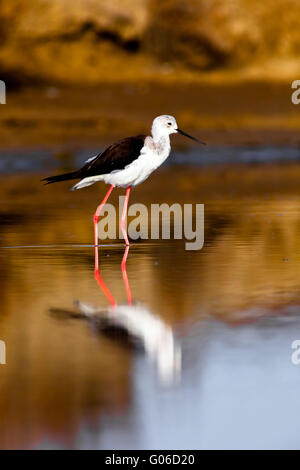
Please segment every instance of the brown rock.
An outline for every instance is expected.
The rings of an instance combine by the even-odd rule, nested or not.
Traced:
[[[1,36],[0,59],[2,77],[8,74],[22,80],[26,78],[79,84],[98,83],[106,79],[111,80],[132,76],[138,78],[154,75],[157,69],[172,75],[172,68],[167,65],[173,63],[182,70],[191,69],[198,71],[233,67],[241,69],[255,63],[262,72],[267,61],[277,63],[277,70],[289,60],[299,63],[298,54],[300,43],[300,17],[298,0],[225,0],[31,0],[7,0],[0,3]]]
[[[112,1],[90,0],[21,0],[12,0],[1,8],[0,17],[3,26],[2,33],[4,44],[0,50],[0,61],[4,71],[16,71],[24,76],[34,77],[49,80],[84,82],[89,81],[95,82],[101,80],[102,72],[113,62],[114,68],[121,65],[126,63],[126,55],[135,52],[140,42],[144,27],[147,12],[144,0],[116,0]]]
[[[247,13],[242,1],[202,0],[191,0],[187,2],[183,0],[167,0],[163,2],[156,0],[151,0],[151,14],[146,36],[146,41],[149,50],[161,60],[173,60],[202,69],[219,67],[229,62],[240,63],[247,60],[249,56],[257,48],[260,34],[255,22]]]

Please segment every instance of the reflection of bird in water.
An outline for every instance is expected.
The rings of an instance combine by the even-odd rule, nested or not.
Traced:
[[[128,300],[128,304],[118,304],[103,280],[100,274],[98,264],[98,257],[95,257],[95,278],[110,304],[109,308],[103,309],[89,304],[76,301],[75,304],[80,314],[68,311],[67,314],[73,318],[84,318],[90,321],[92,325],[96,327],[98,331],[105,333],[124,344],[124,340],[131,345],[142,346],[147,355],[157,368],[158,374],[162,383],[169,384],[179,380],[181,367],[181,348],[174,336],[172,328],[163,321],[159,316],[155,315],[144,306],[137,303],[133,305],[131,292],[126,269],[126,264],[129,248],[130,247],[126,247],[121,266],[122,273]]]
[[[99,248],[95,247],[95,278],[110,303],[110,307],[106,312],[106,319],[110,326],[114,326],[118,328],[123,328],[131,338],[138,340],[143,346],[150,359],[156,363],[160,379],[164,382],[170,383],[179,378],[181,366],[181,349],[174,337],[174,334],[171,327],[161,320],[159,316],[155,315],[144,306],[138,304],[132,305],[132,296],[126,268],[126,265],[129,249],[128,245],[125,250],[121,266],[122,275],[126,290],[128,300],[128,304],[124,305],[118,305],[100,275],[97,252]],[[87,314],[86,306],[81,305],[80,312]],[[91,314],[90,306],[88,307],[89,316]]]
[[[150,360],[156,365],[159,377],[163,383],[171,383],[179,379],[181,363],[181,350],[174,337],[172,329],[167,325],[157,316],[152,313],[145,307],[139,304],[131,305],[116,305],[105,310],[81,302],[77,302],[77,308],[81,314],[92,321],[97,322],[98,329],[108,332],[111,336],[116,331],[117,333],[114,338],[120,337],[124,341],[124,333],[127,335],[130,342],[138,346],[142,346]]]
[[[104,199],[97,209],[94,215],[94,227],[95,245],[98,245],[98,222],[101,211],[114,187],[122,187],[126,188],[126,196],[121,221],[121,229],[126,245],[129,245],[126,228],[126,220],[128,203],[131,187],[134,187],[146,180],[152,172],[158,168],[168,157],[171,149],[170,142],[170,134],[179,133],[191,139],[203,144],[202,142],[179,129],[173,116],[163,115],[155,118],[152,124],[152,136],[140,135],[126,138],[113,144],[101,153],[89,159],[81,169],[68,173],[44,178],[47,184],[67,180],[80,180],[72,189],[74,190],[89,186],[100,180],[111,185]]]

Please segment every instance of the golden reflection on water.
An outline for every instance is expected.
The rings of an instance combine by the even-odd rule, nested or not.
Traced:
[[[103,415],[123,416],[133,406],[132,381],[134,351],[117,341],[95,332],[88,322],[54,316],[50,308],[72,309],[75,299],[105,308],[108,302],[94,279],[94,248],[77,245],[93,243],[92,214],[105,189],[100,185],[85,191],[69,192],[67,184],[44,189],[35,175],[22,177],[6,177],[1,180],[0,287],[2,305],[0,319],[0,338],[7,344],[7,364],[0,367],[0,420],[2,424],[0,439],[0,448],[35,447],[48,440],[61,442],[64,447],[74,447],[83,418],[95,427]],[[183,241],[145,241],[132,244],[127,263],[127,271],[134,300],[142,303],[180,336],[188,336],[194,323],[213,318],[232,324],[253,322],[263,315],[280,314],[284,305],[299,304],[300,281],[299,272],[300,238],[300,223],[298,186],[299,170],[298,165],[282,166],[260,165],[242,169],[199,170],[167,168],[133,192],[132,202],[190,202],[205,203],[205,244],[201,251],[185,251]],[[101,274],[120,303],[127,301],[120,266],[125,247],[121,244],[111,247],[106,244],[100,251]],[[111,202],[118,202],[115,195]]]

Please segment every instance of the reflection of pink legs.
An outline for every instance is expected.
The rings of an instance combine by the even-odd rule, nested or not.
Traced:
[[[94,223],[94,236],[95,245],[98,245],[98,227],[99,217],[103,207],[105,204],[111,193],[114,188],[114,185],[111,185],[108,191],[105,196],[105,197],[101,203],[98,207],[94,215],[94,219],[93,217]]]
[[[98,262],[98,255],[96,258],[96,252],[98,249],[96,246],[95,251],[95,278],[100,288],[103,292],[107,299],[113,307],[116,305],[116,301],[108,288],[102,278],[100,274]],[[127,274],[126,265],[129,249],[128,245],[125,250],[121,265],[121,269],[124,283],[128,300],[129,305],[132,305],[132,298],[130,286]]]
[[[129,244],[128,237],[127,238],[126,221],[127,213],[129,197],[130,195],[130,188],[129,186],[126,190],[126,195],[123,210],[121,220],[121,229],[125,242],[126,246],[130,245]]]
[[[130,286],[127,274],[126,266],[127,258],[129,250],[129,246],[126,246],[125,252],[123,258],[121,265],[121,269],[125,287],[129,304],[130,305],[132,305],[132,298]]]
[[[99,285],[99,286],[103,292],[110,303],[113,308],[116,304],[116,302],[113,296],[103,280],[100,274],[99,269],[95,268],[95,278]]]

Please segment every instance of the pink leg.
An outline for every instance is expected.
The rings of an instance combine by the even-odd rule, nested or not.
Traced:
[[[95,255],[95,270],[98,269],[98,227],[99,217],[102,210],[113,189],[114,189],[114,185],[111,185],[105,196],[105,197],[99,206],[98,206],[93,218],[94,222],[94,235]]]
[[[121,269],[125,287],[127,295],[129,305],[132,305],[132,296],[129,282],[127,274],[126,266],[127,258],[129,250],[129,245],[127,245],[125,251],[121,265]]]
[[[127,214],[128,204],[130,193],[130,187],[127,187],[126,191],[126,195],[123,210],[121,220],[121,229],[125,242],[126,246],[129,246],[129,243],[127,235],[126,224],[126,220]]]

